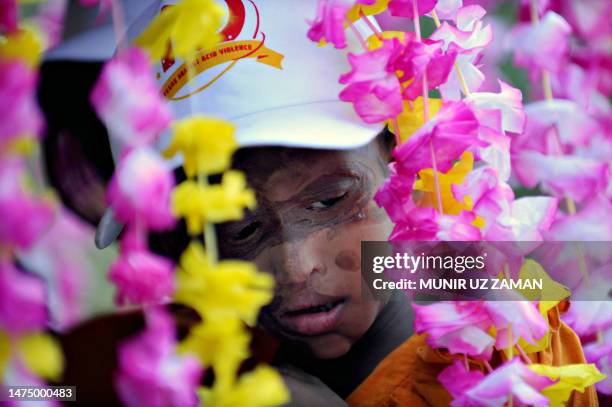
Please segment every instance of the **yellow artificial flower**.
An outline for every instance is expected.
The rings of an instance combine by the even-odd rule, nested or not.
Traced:
[[[244,208],[254,209],[256,203],[254,192],[246,187],[246,180],[244,174],[238,171],[228,171],[223,174],[222,183],[206,186],[194,181],[184,181],[175,188],[172,195],[172,206],[175,215],[186,219],[188,234],[195,235],[202,233],[204,222],[217,223],[242,219]]]
[[[572,294],[569,289],[563,285],[555,281],[543,268],[539,263],[531,259],[527,259],[522,265],[519,274],[519,279],[541,279],[543,283],[543,289],[538,291],[534,290],[522,290],[518,291],[528,300],[533,301],[540,301],[540,309],[543,305],[549,309],[555,306],[558,302],[567,298]]]
[[[361,14],[366,15],[366,16],[379,14],[385,11],[388,6],[389,0],[376,0],[373,4],[369,5],[363,4],[356,4],[347,12],[345,21],[347,20],[352,23],[353,23],[362,18]],[[325,38],[321,38],[317,46],[324,46],[328,43]],[[344,24],[344,28],[347,29],[349,25],[346,21]],[[376,38],[375,32],[371,34],[373,35],[369,38]],[[379,33],[384,37],[386,32]],[[378,49],[378,46],[373,47]],[[370,40],[368,38],[368,43]]]
[[[40,333],[36,333],[19,338],[18,349],[25,363],[31,371],[46,379],[53,380],[58,380],[61,376],[64,365],[63,355],[59,344],[56,340],[47,334]]]
[[[472,152],[464,152],[461,157],[460,161],[456,162],[447,173],[437,172],[442,202],[442,207],[445,214],[456,215],[460,214],[464,210],[471,210],[472,206],[470,202],[461,202],[455,199],[452,190],[452,185],[460,185],[468,174],[472,171],[474,159]],[[414,189],[417,190],[427,192],[434,207],[438,205],[435,186],[435,179],[433,173],[433,169],[425,169],[418,172],[419,177],[415,184]]]
[[[0,36],[0,59],[19,59],[23,61],[31,68],[35,68],[39,65],[45,46],[45,40],[41,33],[34,26],[23,26],[18,30],[5,36]]]
[[[424,125],[423,97],[419,97],[413,102],[403,100],[403,111],[397,117],[397,119],[401,141],[404,142],[420,128]],[[429,118],[431,118],[437,114],[442,105],[442,100],[435,98],[429,98]],[[395,134],[395,125],[394,120],[388,120],[386,124],[391,131]]]
[[[5,152],[9,155],[29,155],[33,153],[38,145],[38,141],[32,138],[28,135],[23,135],[14,139],[10,142],[6,144],[5,148]]]
[[[594,364],[576,364],[561,366],[554,366],[538,364],[531,364],[527,367],[539,375],[545,376],[558,381],[540,392],[544,395],[549,398],[551,407],[563,407],[570,396],[572,391],[584,392],[586,388],[607,377],[600,372]]]
[[[405,37],[405,32],[401,31],[384,31],[379,34],[382,39],[389,39],[398,38],[403,44]],[[367,45],[369,50],[373,50],[382,47],[382,42],[378,36],[374,35],[367,38]]]
[[[238,146],[234,136],[234,126],[227,121],[201,116],[192,116],[175,124],[174,129],[174,136],[164,154],[168,159],[178,153],[182,153],[184,161],[183,166],[188,177],[193,177],[198,173],[209,174],[222,172],[230,166],[232,155]]]
[[[241,321],[235,318],[206,320],[192,328],[188,336],[179,346],[179,352],[193,353],[198,356],[204,367],[213,367],[215,374],[215,380],[222,388],[228,388],[234,381],[241,362],[249,356],[249,348],[250,336]]]
[[[386,10],[388,6],[389,0],[376,0],[373,4],[369,5],[357,3],[349,10],[347,14],[347,18],[352,22],[359,20],[361,18],[361,14],[368,16],[369,15],[374,15],[382,13]]]
[[[282,379],[281,375],[274,369],[268,366],[258,366],[255,370],[241,375],[238,382],[229,389],[218,388],[215,384],[212,389],[200,388],[199,394],[200,396],[201,406],[228,407],[240,406],[249,407],[272,407],[286,404],[290,399],[290,394]]]
[[[4,371],[7,365],[10,358],[10,345],[8,336],[2,331],[0,331],[0,384],[4,375]]]
[[[571,293],[567,288],[554,280],[549,276],[539,263],[531,259],[527,259],[523,264],[519,272],[519,279],[542,279],[543,283],[543,288],[539,293],[532,290],[519,290],[520,294],[528,300],[533,301],[539,301],[538,307],[541,314],[547,322],[549,322],[548,311],[556,306],[562,300],[569,297]],[[520,338],[518,344],[526,353],[535,353],[548,348],[550,341],[551,333],[550,330],[536,344],[532,344]]]
[[[208,261],[207,255],[200,242],[193,242],[181,256],[180,265],[176,277],[176,286],[175,299],[196,309],[205,320],[231,317],[239,318],[249,325],[255,325],[260,308],[271,300],[274,281],[271,275],[258,271],[253,263],[236,260],[224,260],[212,266]]]
[[[191,57],[200,49],[206,49],[210,48],[219,42],[221,38],[218,33],[225,17],[225,10],[215,0],[181,0],[181,1],[162,10],[159,14],[136,40],[135,44],[149,51],[153,60],[159,60],[167,53],[170,45],[174,56],[184,59]]]

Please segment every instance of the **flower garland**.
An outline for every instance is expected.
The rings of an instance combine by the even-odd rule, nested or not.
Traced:
[[[352,70],[338,79],[346,86],[339,98],[352,103],[364,122],[387,124],[398,140],[390,177],[375,198],[396,224],[390,240],[612,240],[611,218],[601,216],[612,210],[610,106],[606,96],[610,94],[608,3],[595,0],[522,0],[518,12],[520,23],[506,34],[514,64],[528,69],[532,93],[544,99],[523,105],[523,93],[499,80],[499,92],[484,91],[492,66],[481,63],[499,29],[483,21],[490,0],[464,6],[462,0],[322,0],[307,36],[313,41],[345,48],[347,31],[361,42],[365,53],[349,56]],[[249,335],[244,325],[253,325],[260,307],[270,299],[273,282],[249,263],[218,259],[213,223],[239,218],[244,208],[254,205],[253,193],[246,188],[244,175],[227,169],[235,146],[231,124],[198,115],[174,123],[152,77],[149,59],[163,55],[170,40],[178,57],[189,58],[197,48],[213,45],[224,13],[213,0],[183,0],[155,20],[132,47],[120,42],[118,55],[106,64],[90,99],[113,139],[125,144],[106,198],[119,219],[126,223],[120,254],[108,275],[117,286],[117,303],[146,305],[146,330],[120,346],[116,390],[126,405],[151,405],[162,399],[170,405],[270,405],[283,403],[289,397],[276,371],[264,366],[238,376],[238,367],[248,356]],[[60,377],[63,363],[58,344],[42,331],[51,325],[48,295],[42,280],[23,271],[29,254],[60,225],[61,205],[28,174],[28,159],[34,157],[44,124],[36,102],[37,73],[42,53],[58,43],[66,1],[52,0],[37,8],[37,14],[20,22],[18,1],[8,0],[0,6],[0,179],[0,381],[4,384],[37,385]],[[429,343],[458,356],[438,378],[454,398],[453,405],[562,404],[574,390],[581,391],[596,382],[599,391],[612,395],[611,377],[605,380],[594,365],[547,366],[531,363],[526,354],[547,348],[550,336],[547,316],[557,302],[507,302],[502,310],[485,303],[446,302],[428,306],[415,306],[416,332],[427,333]],[[612,310],[609,302],[576,302],[564,318],[587,343],[585,356],[603,372],[612,373]],[[148,250],[147,231],[173,227],[177,217],[184,217],[194,239],[177,266]],[[203,321],[179,344],[171,317],[154,305],[173,299],[196,309]],[[175,188],[173,175],[165,161],[151,146],[160,133],[171,128],[175,136],[165,155],[182,154],[187,180]],[[365,17],[386,11],[414,22],[415,32],[382,32]],[[611,283],[608,268],[590,272],[572,292],[588,296]],[[538,263],[509,259],[502,267],[505,277],[547,274]],[[117,33],[122,31],[121,12],[115,0],[80,0],[83,6],[99,5],[102,12],[112,12]],[[566,265],[559,258],[542,261],[546,270],[575,268],[587,272],[586,261]],[[510,181],[549,195],[515,198]],[[373,29],[371,38],[361,38],[352,23],[361,19]],[[423,16],[430,17],[437,29],[425,39],[419,27]],[[212,388],[199,386],[205,368],[216,372]],[[489,363],[493,351],[501,351],[504,362],[494,368]],[[208,175],[223,173],[221,184],[208,185]],[[194,238],[202,233],[205,247]],[[219,137],[195,137],[208,132]],[[437,90],[442,99],[429,97]]]
[[[170,41],[178,57],[189,58],[197,49],[216,43],[224,14],[220,6],[209,0],[184,0],[154,20],[137,41],[141,48],[119,42],[117,55],[105,64],[91,94],[91,104],[107,128],[111,139],[123,146],[106,198],[116,218],[127,225],[120,243],[120,254],[110,268],[108,277],[117,287],[117,305],[137,305],[145,307],[146,330],[120,345],[115,383],[119,397],[127,406],[162,405],[274,406],[287,402],[290,397],[280,376],[274,369],[263,365],[239,375],[239,367],[249,356],[250,335],[246,327],[254,325],[260,308],[272,299],[273,279],[247,262],[218,259],[213,223],[241,219],[244,208],[255,206],[254,193],[247,188],[244,173],[228,170],[232,154],[237,147],[231,124],[217,119],[193,116],[174,123],[169,109],[160,95],[151,70],[150,57],[165,51]],[[50,2],[31,19],[37,26],[18,23],[18,4],[9,0],[0,9],[0,69],[3,86],[0,94],[2,117],[10,118],[0,131],[0,211],[3,215],[0,227],[0,377],[3,384],[41,385],[40,379],[60,379],[63,361],[59,347],[51,337],[39,332],[49,326],[46,292],[42,281],[19,270],[15,263],[16,251],[29,249],[46,234],[61,204],[30,189],[25,181],[25,156],[35,149],[44,122],[36,104],[36,71],[45,46],[56,46],[66,2]],[[193,240],[177,267],[168,259],[148,250],[148,231],[166,230],[176,225],[177,217],[184,217]],[[174,321],[159,305],[174,299],[195,309],[203,319],[182,343],[177,343]],[[159,134],[172,128],[174,136],[165,156],[181,154],[188,179],[177,186],[170,166],[152,146]],[[122,12],[117,1],[81,1],[84,6],[99,5],[102,13],[111,12],[116,33],[123,32]],[[203,374],[215,374],[212,387],[201,386]],[[208,185],[208,176],[223,173],[221,184]],[[203,232],[206,249],[195,237]]]
[[[57,380],[61,375],[64,363],[59,343],[44,331],[52,321],[48,301],[48,292],[42,279],[24,270],[22,255],[35,247],[40,239],[50,231],[60,216],[60,206],[51,193],[43,188],[39,177],[31,178],[28,166],[37,166],[34,161],[44,126],[44,121],[36,101],[37,71],[43,51],[54,39],[34,20],[20,22],[16,3],[3,4],[0,22],[0,114],[3,119],[0,128],[0,383],[8,385],[40,385],[45,380]]]
[[[279,374],[272,368],[262,365],[249,372],[238,375],[240,364],[249,357],[250,336],[246,326],[254,326],[260,308],[271,300],[274,283],[272,277],[257,270],[252,263],[234,260],[219,260],[214,223],[241,219],[245,208],[253,208],[255,204],[254,192],[246,187],[246,179],[243,173],[229,169],[232,154],[238,148],[232,123],[196,114],[174,122],[156,86],[148,58],[160,58],[170,43],[177,57],[190,59],[199,48],[212,46],[219,41],[218,33],[224,16],[220,6],[209,0],[183,0],[155,18],[135,42],[138,46],[125,47],[105,65],[91,96],[92,103],[113,137],[124,145],[116,171],[109,186],[107,199],[117,219],[126,224],[119,257],[111,268],[109,276],[118,289],[118,303],[145,305],[147,328],[139,336],[128,341],[120,348],[118,373],[115,384],[125,405],[156,405],[161,398],[168,405],[186,405],[229,406],[233,405],[272,406],[285,403],[290,397]],[[175,225],[177,218],[184,218],[192,241],[181,257],[177,270],[169,260],[148,251],[147,230],[165,230]],[[172,299],[197,311],[202,321],[192,328],[184,342],[176,343],[174,324],[168,315],[154,306]],[[177,155],[181,155],[187,180],[175,186],[172,171],[164,159]],[[163,158],[151,145],[164,130],[171,130],[173,134]],[[214,372],[213,387],[200,386],[202,375]],[[223,174],[220,184],[208,184],[209,176]],[[197,240],[201,234],[205,247]]]
[[[367,123],[385,123],[397,138],[389,177],[374,198],[396,224],[388,240],[509,241],[580,240],[610,240],[611,224],[600,225],[592,215],[606,213],[610,206],[609,157],[594,154],[595,147],[609,149],[612,143],[605,126],[610,110],[609,103],[579,104],[575,94],[564,92],[564,99],[554,99],[551,83],[559,83],[569,74],[584,80],[589,70],[573,64],[570,74],[563,68],[568,60],[570,25],[545,2],[522,2],[530,11],[530,22],[518,24],[508,35],[515,64],[529,69],[532,80],[541,80],[545,102],[532,102],[523,109],[522,92],[499,80],[500,93],[479,91],[486,79],[481,61],[485,47],[493,41],[493,28],[484,22],[485,9],[477,4],[463,6],[462,0],[406,0],[338,1],[322,1],[308,37],[317,42],[328,40],[338,48],[346,47],[343,31],[348,28],[362,45],[364,52],[347,56],[352,70],[338,79],[345,87],[339,95],[340,99],[352,103],[357,114]],[[559,301],[503,302],[442,302],[427,306],[414,305],[416,332],[427,334],[427,341],[433,348],[442,348],[460,357],[440,374],[439,379],[453,397],[453,405],[501,406],[515,402],[536,405],[563,405],[573,390],[580,391],[606,377],[592,364],[553,367],[533,363],[526,354],[548,348],[550,339],[548,311],[555,308]],[[363,4],[413,21],[414,32],[380,31],[363,13],[359,14],[373,30],[370,38],[363,38],[351,27],[355,20],[350,18]],[[506,258],[500,265],[503,278],[539,275],[551,279],[537,262]],[[609,371],[611,352],[601,335],[598,344],[585,349],[588,359]],[[536,188],[552,196],[516,197],[509,184],[512,174],[526,188]],[[584,334],[612,326],[612,310],[607,309],[598,322],[584,326]],[[436,28],[428,38],[421,37],[421,16],[429,16]],[[588,89],[596,100],[605,82],[592,81]],[[494,369],[490,363],[494,349],[502,352],[503,363]],[[583,312],[591,316],[595,312],[578,304],[579,311],[569,314],[568,322]],[[584,280],[578,290],[588,290],[586,266],[581,264]],[[434,89],[440,92],[441,100],[429,98]],[[329,13],[328,9],[341,9],[343,14]],[[561,199],[565,204],[565,212],[559,208]],[[578,245],[578,258],[584,258]]]

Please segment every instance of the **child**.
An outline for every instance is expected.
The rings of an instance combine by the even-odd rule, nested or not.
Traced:
[[[242,148],[235,154],[233,167],[244,171],[257,197],[257,207],[241,220],[218,227],[221,254],[225,257],[248,259],[276,277],[275,299],[261,312],[260,325],[282,342],[275,360],[292,392],[292,405],[414,406],[423,405],[449,405],[451,398],[435,377],[452,360],[442,352],[430,349],[421,335],[412,335],[410,308],[401,297],[378,302],[361,297],[360,244],[367,240],[386,240],[393,225],[372,198],[386,176],[393,143],[389,133],[376,126],[362,124],[350,105],[338,100],[338,76],[348,71],[345,52],[362,52],[350,36],[347,50],[339,51],[329,45],[319,48],[307,39],[305,20],[315,15],[316,1],[227,1],[230,14],[221,46],[203,56],[193,79],[181,82],[182,63],[169,54],[156,67],[161,89],[178,117],[195,112],[231,120],[237,127],[237,139]],[[551,315],[555,329],[549,349],[530,356],[541,363],[560,364],[585,362],[578,339],[555,315]],[[115,239],[121,227],[108,212],[98,231],[98,244],[103,247]],[[130,36],[138,35],[144,25],[170,4],[153,4],[131,25]],[[597,405],[593,387],[572,396],[569,405]]]

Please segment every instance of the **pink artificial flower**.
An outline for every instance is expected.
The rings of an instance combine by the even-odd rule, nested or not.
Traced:
[[[120,142],[129,146],[136,146],[152,142],[169,124],[171,120],[170,110],[164,102],[152,73],[149,60],[145,52],[133,46],[124,51],[105,64],[98,80],[93,89],[90,100],[98,115],[107,127],[111,136],[117,138]]]
[[[412,193],[415,180],[415,175],[409,176],[405,176],[402,174],[398,174],[396,163],[390,163],[388,167],[389,169],[389,176],[384,183],[375,194],[374,199],[378,206],[386,209],[388,215],[393,222],[397,222],[409,213],[414,207],[414,203],[412,200]]]
[[[580,284],[572,290],[572,299],[575,298],[566,314],[563,315],[563,319],[580,337],[586,337],[612,328],[612,301],[605,301],[609,296],[610,287],[612,286],[612,265],[608,264],[598,269],[588,271],[588,279],[581,278]]]
[[[587,101],[586,107],[590,110],[594,107],[601,108],[602,98],[607,101],[606,96],[612,93],[612,59],[607,45],[612,31],[607,27],[603,32],[582,39],[583,41],[578,40],[571,43],[570,52],[570,64],[564,65],[558,75],[553,76],[553,87],[555,84],[554,79],[561,81],[569,81],[564,86],[569,86],[573,88],[564,88],[561,93],[571,95],[573,100],[579,101],[582,99]],[[576,66],[582,67],[582,71],[576,70]],[[585,94],[581,96],[576,94],[581,91]],[[568,69],[573,66],[573,72]],[[581,90],[580,85],[586,86]]]
[[[412,304],[415,316],[414,326],[417,333],[427,333],[427,343],[434,348],[445,348],[451,353],[466,354],[476,358],[488,360],[492,355],[494,340],[487,332],[491,323],[487,312],[482,302],[470,301],[453,301],[449,302],[438,302],[427,306]]]
[[[2,124],[0,128],[0,151],[6,149],[8,144],[16,139],[25,137],[32,139],[38,138],[43,128],[43,118],[37,104],[36,98],[37,76],[36,72],[27,67],[24,63],[18,60],[0,61],[0,117],[2,117]]]
[[[487,232],[486,239],[492,241],[539,242],[544,240],[543,234],[549,229],[553,222],[557,213],[558,199],[556,198],[544,196],[535,196],[533,197],[525,197],[512,201],[507,209],[503,211],[497,218],[495,223]]]
[[[142,147],[130,152],[122,158],[112,179],[107,194],[107,200],[110,206],[114,209],[117,219],[126,223],[137,223],[150,229],[161,230],[171,227],[176,222],[171,210],[170,199],[171,193],[175,183],[173,174],[168,164],[153,149],[146,147]]]
[[[173,288],[173,277],[174,265],[169,259],[155,254],[148,250],[140,237],[136,236],[137,231],[128,229],[122,239],[119,256],[111,266],[109,272],[109,279],[117,286],[117,301],[118,305],[131,304],[155,304],[170,300]]]
[[[119,370],[115,377],[115,385],[122,403],[128,407],[150,406],[155,407],[194,406],[198,405],[197,391],[203,372],[202,368],[197,359],[190,355],[177,355],[176,350],[176,333],[172,318],[165,311],[158,309],[151,309],[146,314],[146,330],[135,337],[124,342],[119,348],[118,357]]]
[[[420,41],[409,41],[406,45],[405,50],[398,62],[396,66],[405,74],[402,80],[413,78],[412,80],[405,88],[403,92],[403,97],[408,100],[414,100],[418,97],[423,95],[423,79],[426,77],[429,90],[433,90],[446,81],[451,70],[457,54],[455,48],[448,48],[445,53],[442,49],[443,42],[426,39]]]
[[[543,233],[549,229],[556,215],[558,199],[550,197],[526,197],[515,200],[513,192],[509,185],[499,179],[496,170],[490,167],[484,166],[471,171],[462,184],[450,186],[456,200],[463,201],[468,197],[473,203],[473,212],[486,222],[482,232],[486,241],[513,241],[520,242],[533,241],[538,242],[543,240]]]
[[[521,362],[518,357],[506,362],[479,381],[473,376],[466,377],[459,375],[463,384],[463,390],[451,403],[451,407],[503,407],[506,403],[510,394],[516,402],[537,407],[549,406],[549,399],[539,392],[545,388],[553,384],[554,380],[547,377],[538,375]],[[455,389],[460,386],[450,387]]]
[[[612,329],[609,329],[601,335],[603,342],[596,341],[584,346],[584,351],[587,362],[596,364],[599,370],[607,376],[605,379],[600,381],[595,384],[597,391],[603,394],[612,395]],[[612,315],[612,312],[608,311],[608,315]]]
[[[530,10],[532,3],[530,0],[520,0],[519,17],[520,20],[531,21],[531,10]],[[543,16],[546,11],[550,9],[551,4],[551,0],[538,0],[535,4],[537,10],[537,14],[539,17]],[[558,0],[553,0],[554,4],[558,2]]]
[[[566,64],[557,75],[551,76],[552,90],[557,102],[561,99],[567,99],[573,101],[584,111],[596,117],[606,118],[612,116],[612,109],[605,95],[612,93],[612,58],[600,56],[598,52],[591,50],[591,53],[583,52],[578,59],[576,54],[572,55],[573,63]]]
[[[339,82],[347,85],[338,96],[344,101],[352,102],[358,115],[367,123],[377,123],[396,116],[403,110],[400,82],[396,74],[396,61],[402,51],[403,47],[398,39],[384,40],[381,47],[358,55],[349,53],[348,58],[353,70],[340,77]]]
[[[602,214],[612,213],[612,204],[609,199],[601,196],[597,196],[590,201],[574,215],[561,218],[554,222],[546,234],[547,240],[574,241],[612,241],[612,216],[602,216]]]
[[[433,167],[432,154],[431,149],[433,148],[438,171],[447,172],[460,157],[463,152],[472,147],[484,146],[487,144],[477,138],[478,122],[471,108],[463,102],[451,102],[443,104],[437,115],[432,118],[419,129],[405,142],[395,149],[393,154],[398,164],[398,172],[408,174],[415,174],[420,170]]]
[[[25,170],[23,162],[16,158],[5,158],[0,160],[0,244],[11,247],[16,247],[24,249],[30,247],[50,226],[54,218],[55,209],[52,202],[37,197],[27,192],[22,182],[23,175]]]
[[[599,331],[612,328],[612,304],[608,301],[593,301],[586,299],[583,301],[574,301],[568,312],[563,319],[579,336],[586,336],[591,335]],[[600,287],[594,287],[595,290],[602,288]],[[582,292],[580,297],[585,298]]]
[[[504,132],[522,133],[524,129],[526,118],[522,103],[522,95],[521,91],[499,80],[500,89],[500,93],[478,92],[472,93],[467,97],[467,101],[472,107],[476,115],[480,120],[482,114],[488,114],[490,110],[499,110],[501,113],[501,127]]]
[[[588,41],[590,46],[596,47],[601,45],[604,49],[610,34],[610,30],[609,17],[612,13],[612,4],[606,0],[564,0],[562,1],[556,1],[558,7],[553,7],[563,15],[571,25],[575,34],[581,37],[580,39],[584,41]]]
[[[607,163],[596,160],[573,156],[546,155],[535,151],[522,151],[512,157],[513,168],[517,177],[522,184],[529,188],[533,188],[540,184],[543,191],[548,192],[559,198],[570,197],[579,203],[607,189],[609,175]]]
[[[421,208],[414,206],[412,209],[404,213],[404,217],[395,222],[394,228],[388,239],[389,241],[426,240],[437,240],[439,230],[438,221],[438,212],[433,208]]]
[[[493,345],[499,349],[509,348],[510,344],[514,346],[520,338],[534,344],[548,332],[548,323],[540,313],[536,304],[528,301],[450,301],[436,303],[426,306],[413,304],[413,309],[415,313],[415,332],[427,334],[427,341],[433,348],[446,348],[451,353],[464,353],[473,357],[489,359],[492,353]],[[496,327],[496,334],[495,339],[488,334],[491,327]]]
[[[458,11],[463,5],[463,0],[438,0],[435,6],[434,10],[439,19],[444,20],[455,20],[457,16]]]
[[[310,26],[307,35],[310,40],[318,43],[323,39],[328,42],[334,44],[335,48],[341,49],[347,46],[345,31],[345,27],[347,23],[347,14],[351,8],[357,4],[370,5],[374,4],[376,0],[318,0],[317,10],[317,14],[314,21],[309,22]]]
[[[485,147],[475,147],[470,150],[476,159],[482,161],[497,172],[499,180],[506,183],[510,177],[511,170],[510,161],[510,137],[502,130],[502,113],[501,109],[492,108],[490,109],[481,108],[473,110],[478,120],[478,139],[487,144]]]
[[[475,156],[485,163],[497,172],[500,181],[507,182],[511,174],[511,161],[510,148],[511,142],[510,137],[504,134],[501,130],[501,111],[487,110],[489,117],[498,117],[498,123],[495,129],[483,124],[483,119],[484,111],[480,110],[477,115],[481,116],[479,120],[480,125],[477,138],[489,144],[487,146],[476,149]]]
[[[484,379],[485,375],[479,370],[468,370],[464,362],[456,359],[452,364],[447,367],[438,375],[437,379],[444,387],[454,399],[460,398],[465,392],[474,387]]]
[[[526,104],[527,124],[524,133],[513,138],[512,151],[517,152],[525,150],[533,150],[545,154],[571,153],[577,147],[584,147],[588,145],[592,137],[599,132],[599,123],[575,103],[568,100],[545,100]]]
[[[517,25],[512,31],[508,39],[509,45],[514,52],[514,61],[516,65],[535,71],[543,70],[547,70],[554,73],[558,72],[566,61],[568,52],[568,39],[572,29],[562,16],[549,10],[545,15],[540,22],[536,25],[531,24],[531,22]]]
[[[586,360],[591,363],[595,363],[602,358],[612,356],[612,329],[608,329],[602,332],[602,337],[603,341],[598,340],[590,343],[584,346],[584,352]]]
[[[88,307],[90,290],[98,287],[89,287],[88,280],[94,269],[96,249],[91,238],[95,231],[91,225],[83,221],[67,209],[61,207],[57,212],[54,221],[48,231],[31,247],[26,251],[20,251],[17,256],[20,263],[24,264],[25,268],[32,271],[41,276],[47,281],[55,282],[48,286],[49,302],[50,306],[49,310],[54,328],[65,330],[86,317]]]
[[[445,215],[440,216],[437,221],[439,230],[436,236],[438,240],[451,241],[476,241],[481,240],[482,236],[479,228],[472,224],[476,217],[473,212],[462,211],[459,216]]]
[[[486,14],[487,6],[480,4],[469,4],[462,7],[457,10],[457,14],[455,18],[456,26],[461,30],[465,32],[473,31],[477,28],[479,28],[479,24],[482,24],[482,20]]]
[[[434,8],[436,6],[437,0],[390,0],[389,5],[389,9],[392,15],[395,16],[410,18],[410,19],[414,18],[414,8],[416,5],[417,14],[421,16],[431,12]]]
[[[113,0],[79,0],[80,5],[84,7],[90,7],[99,6],[99,17],[103,17],[113,6]]]
[[[461,185],[452,185],[451,189],[456,200],[463,202],[469,197],[473,205],[472,211],[477,215],[483,218],[485,222],[485,227],[483,231],[486,234],[491,227],[502,213],[507,210],[510,204],[514,198],[514,194],[510,186],[500,181],[497,173],[492,167],[482,166],[470,172]]]
[[[37,15],[31,17],[31,19],[45,34],[47,49],[50,49],[56,46],[61,42],[65,16],[67,9],[67,0],[48,0],[39,7]]]
[[[444,40],[444,49],[454,48],[457,52],[456,65],[461,71],[469,92],[476,92],[485,80],[484,75],[479,68],[483,50],[492,40],[492,29],[490,25],[483,26],[482,18],[486,12],[482,7],[476,5],[462,7],[457,13],[457,28],[445,22],[428,38],[435,40]],[[464,90],[456,68],[449,75],[447,81],[439,86],[440,93],[445,100],[459,100]]]
[[[390,176],[376,193],[374,199],[378,206],[384,208],[390,218],[395,224],[394,228],[389,237],[389,241],[420,240],[435,240],[439,229],[437,222],[437,212],[432,208],[418,208],[414,203],[411,196],[415,179],[415,175],[398,174],[395,162],[389,165]]]
[[[0,329],[13,334],[20,334],[43,329],[46,325],[48,320],[48,315],[46,305],[46,293],[45,286],[42,280],[32,275],[23,272],[19,270],[10,262],[3,260],[0,264]]]
[[[4,0],[0,2],[0,33],[13,32],[17,30],[18,24],[19,7],[16,0]]]
[[[536,303],[530,301],[520,300],[515,301],[484,301],[483,305],[490,319],[492,324],[496,329],[496,338],[495,347],[499,349],[505,349],[515,345],[521,338],[534,345],[545,336],[549,329],[548,322],[541,314]],[[516,297],[521,297],[517,293]]]

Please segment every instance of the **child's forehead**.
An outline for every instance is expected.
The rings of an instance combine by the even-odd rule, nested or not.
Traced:
[[[315,164],[323,164],[340,160],[348,161],[355,159],[373,158],[377,159],[381,158],[381,149],[375,139],[369,143],[361,147],[350,149],[319,149],[284,147],[252,147],[239,149],[234,155],[233,160],[233,167],[240,170],[247,172],[247,176],[254,174],[258,174],[269,176],[272,172],[285,170],[288,168],[310,168]]]
[[[347,150],[322,150],[295,148],[251,148],[238,151],[234,158],[234,167],[245,172],[248,178],[250,186],[261,193],[265,193],[272,200],[283,200],[318,178],[336,172],[346,172],[352,168],[367,165],[369,160],[375,158],[376,150],[376,145],[370,145],[359,148]]]

